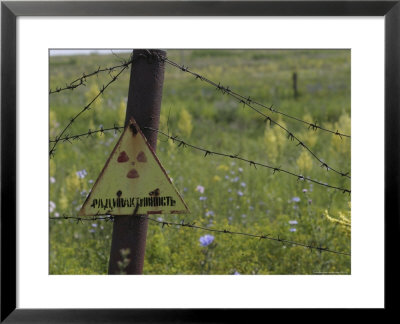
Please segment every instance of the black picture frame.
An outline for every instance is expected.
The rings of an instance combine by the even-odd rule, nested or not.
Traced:
[[[229,322],[237,316],[238,310],[213,309],[212,314],[203,310],[149,309],[25,309],[16,309],[16,189],[16,165],[17,161],[16,152],[16,40],[17,35],[16,20],[18,16],[384,16],[385,22],[385,202],[385,310],[396,308],[395,296],[398,279],[396,268],[389,266],[390,259],[398,257],[396,240],[399,234],[400,223],[399,218],[399,163],[400,147],[399,138],[400,68],[400,0],[395,1],[147,1],[106,1],[102,2],[74,1],[69,2],[51,1],[2,1],[1,6],[1,322],[10,323],[79,323],[178,322]]]

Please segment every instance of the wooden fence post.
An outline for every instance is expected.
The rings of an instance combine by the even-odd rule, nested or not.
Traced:
[[[164,61],[159,59],[166,56],[166,52],[159,50],[134,50],[133,53],[127,107],[126,111],[125,126],[129,123],[130,118],[133,117],[143,132],[152,148],[156,151],[157,133],[143,128],[147,126],[158,130],[160,114],[164,75]],[[142,274],[145,252],[148,221],[145,217],[140,217],[136,216],[116,216],[114,220],[109,266],[108,274],[120,274],[123,258],[122,254],[126,253],[125,259],[126,263],[123,266],[123,272],[127,274]]]

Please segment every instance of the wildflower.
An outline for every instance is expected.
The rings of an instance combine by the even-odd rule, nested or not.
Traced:
[[[200,236],[199,242],[200,240],[200,245],[204,247],[210,245],[213,241],[214,240],[214,236],[207,234],[205,235],[201,237]]]
[[[205,188],[203,186],[199,185],[198,185],[195,190],[201,193],[202,195],[204,192]]]
[[[89,232],[91,233],[95,233],[97,231],[94,229],[90,229]]]
[[[163,218],[161,217],[159,217],[158,216],[157,221],[162,222],[163,222]]]
[[[200,196],[202,197],[199,197],[200,202],[201,201],[204,201],[208,198],[204,196]]]
[[[243,192],[239,190],[237,193],[240,197],[244,195],[244,193]]]
[[[302,189],[303,194],[304,193],[307,193],[308,190],[306,189]]]
[[[91,226],[95,228],[99,225],[95,223],[94,222]]]
[[[236,271],[232,274],[235,275],[242,275],[237,271]]]
[[[229,167],[223,164],[221,166],[220,164],[217,168],[217,170],[228,171],[229,169]]]
[[[234,175],[236,173],[234,171],[230,171],[231,175]]]
[[[250,211],[251,210],[254,210],[254,207],[253,206],[249,206]]]
[[[205,216],[213,216],[216,214],[212,211],[207,211],[205,214]]]
[[[79,176],[77,177],[81,179],[85,178],[86,174],[87,176],[87,172],[84,168],[83,170],[80,170],[76,172],[76,175]]]
[[[232,179],[232,182],[237,182],[239,179],[239,177],[236,177]]]
[[[89,182],[88,183],[90,184],[94,182],[95,181],[91,179],[87,181]]]
[[[298,224],[299,223],[295,220],[291,220],[290,219],[289,224],[294,225]]]
[[[213,181],[217,182],[221,180],[221,178],[217,175],[216,174],[213,178]]]
[[[245,182],[241,182],[240,184],[242,187],[246,187],[246,183]]]
[[[310,198],[308,201],[308,202],[311,206],[312,201]]]
[[[82,197],[86,197],[87,193],[86,190],[84,190],[80,193]]]
[[[246,214],[242,214],[241,217],[244,218],[246,217]]]
[[[225,177],[226,180],[229,180],[230,178],[227,174]]]
[[[56,207],[56,204],[54,202],[50,201],[49,204],[49,209],[50,213],[52,213]]]
[[[300,200],[300,198],[298,197],[293,197],[292,200],[294,202],[299,202]]]
[[[59,217],[60,216],[58,212],[55,212],[54,215],[54,217]]]
[[[50,183],[55,183],[56,181],[57,180],[53,177],[50,177]]]
[[[183,192],[187,192],[188,190],[188,188],[184,187],[183,190]]]
[[[290,228],[290,232],[296,232],[296,228]]]
[[[243,168],[239,167],[241,168],[238,168],[239,173],[240,172],[243,172]]]

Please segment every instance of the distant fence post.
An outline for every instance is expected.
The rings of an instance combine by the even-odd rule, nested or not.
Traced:
[[[294,98],[297,99],[298,97],[298,88],[297,84],[298,78],[297,72],[293,72],[292,78],[293,80],[293,84]]]
[[[125,125],[127,125],[131,117],[135,119],[154,151],[156,150],[157,138],[157,133],[143,128],[150,127],[158,130],[160,114],[164,75],[164,61],[156,58],[162,57],[166,57],[166,52],[159,50],[134,50],[131,71],[127,107],[126,112]],[[144,261],[148,221],[145,217],[131,216],[116,216],[114,219],[112,239],[108,274],[120,274],[123,257],[120,253],[126,254],[125,258],[131,260],[126,264],[124,264],[124,273],[129,274],[142,274]],[[129,254],[126,252],[129,248]]]

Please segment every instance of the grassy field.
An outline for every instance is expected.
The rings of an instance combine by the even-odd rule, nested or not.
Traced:
[[[347,253],[351,252],[350,195],[287,175],[264,168],[255,168],[247,163],[212,155],[205,158],[203,153],[178,146],[159,135],[157,155],[192,212],[187,215],[163,215],[160,219],[176,222],[185,221],[212,228],[256,234],[266,234]],[[350,50],[168,50],[168,57],[210,79],[274,108],[312,123],[350,135]],[[289,139],[279,127],[266,123],[263,117],[207,84],[173,67],[166,65],[160,124],[160,129],[193,144],[215,151],[236,154],[251,160],[271,165],[339,187],[351,188],[351,180],[324,169],[306,150]],[[351,256],[318,251],[267,240],[213,233],[187,228],[164,227],[149,222],[144,274],[310,274],[331,272],[351,274]],[[50,216],[58,219],[49,221],[50,240],[49,245],[50,274],[107,274],[113,222],[98,221],[81,223],[62,219],[62,215],[76,215],[120,135],[107,132],[82,138],[78,141],[59,143],[50,164]],[[84,112],[66,133],[72,135],[123,124],[127,99],[130,68],[94,102],[91,110]],[[327,164],[340,171],[349,172],[351,163],[350,139],[310,129],[306,125],[265,111],[269,115],[296,135]],[[50,138],[57,136],[73,116],[95,97],[103,85],[111,79],[107,72],[87,79],[86,86],[50,95]],[[92,55],[88,56],[50,56],[50,89],[55,89],[101,67],[117,65],[120,58],[114,55]],[[294,97],[292,76],[297,72],[299,96]],[[118,54],[127,60],[130,54]]]

